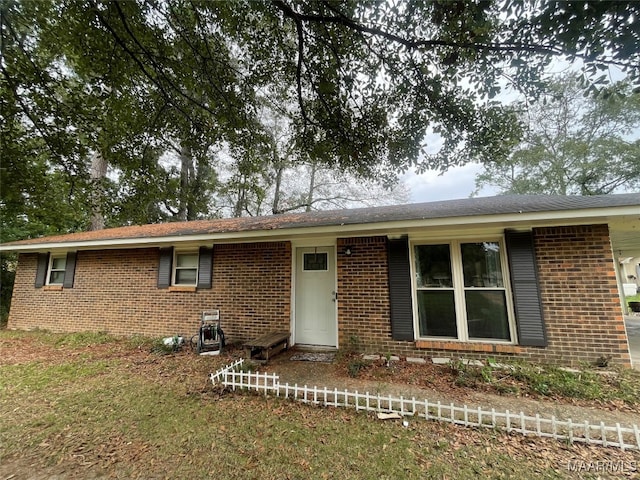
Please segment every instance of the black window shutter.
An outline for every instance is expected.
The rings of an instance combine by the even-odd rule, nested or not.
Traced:
[[[160,248],[159,253],[158,283],[157,284],[158,288],[168,288],[171,284],[172,271],[173,251],[173,247],[169,247],[167,248]]]
[[[200,247],[199,252],[199,259],[198,272],[197,287],[200,288],[208,289],[212,288],[212,259],[213,249],[208,247]]]
[[[68,252],[66,258],[65,269],[65,273],[63,285],[64,288],[72,288],[73,286],[75,273],[76,261],[76,252]]]
[[[37,261],[37,268],[35,282],[35,288],[40,288],[44,286],[46,282],[46,278],[49,262],[49,253],[39,253]]]
[[[388,240],[388,266],[392,338],[395,340],[414,340],[411,282],[410,263],[408,240],[407,238]]]
[[[516,315],[519,344],[525,346],[547,346],[546,332],[540,295],[537,269],[532,232],[515,232],[506,230],[505,235],[513,298]]]

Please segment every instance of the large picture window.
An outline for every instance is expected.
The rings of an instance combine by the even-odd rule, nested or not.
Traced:
[[[414,244],[415,282],[419,337],[441,337],[462,340],[489,340],[512,341],[512,335],[503,270],[505,264],[503,250],[499,241],[485,241],[481,242],[456,242],[436,244]]]

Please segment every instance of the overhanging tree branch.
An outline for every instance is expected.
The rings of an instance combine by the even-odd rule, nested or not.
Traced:
[[[532,53],[556,56],[567,56],[583,60],[588,62],[593,61],[592,55],[573,52],[551,45],[537,45],[518,42],[494,43],[468,42],[460,42],[438,39],[428,39],[406,38],[377,27],[364,25],[345,15],[329,4],[324,2],[336,15],[332,16],[313,14],[305,14],[296,11],[282,0],[272,0],[272,4],[290,18],[295,19],[296,22],[327,23],[339,24],[351,30],[372,35],[403,46],[410,50],[414,50],[426,48],[447,47],[477,51],[487,51],[497,53],[511,52],[516,53]],[[622,67],[629,67],[628,63],[609,56],[604,63]]]

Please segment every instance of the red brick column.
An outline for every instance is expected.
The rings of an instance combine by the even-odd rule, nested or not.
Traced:
[[[630,358],[625,331],[624,320],[619,298],[613,254],[607,225],[584,225],[580,226],[535,228],[534,235],[542,301],[549,343],[546,349],[528,348],[533,358],[565,364],[593,363],[601,357],[611,357],[614,363],[630,365]]]
[[[387,248],[386,237],[360,237],[356,238],[340,238],[337,242],[338,312],[339,345],[344,348],[357,341],[369,351],[380,349],[394,348],[391,338],[387,259]],[[345,247],[351,247],[352,252],[350,256],[344,254]]]

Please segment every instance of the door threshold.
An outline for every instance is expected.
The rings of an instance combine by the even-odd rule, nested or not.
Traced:
[[[336,352],[338,351],[337,347],[333,346],[316,345],[300,344],[296,344],[291,347],[299,351],[320,352]]]

